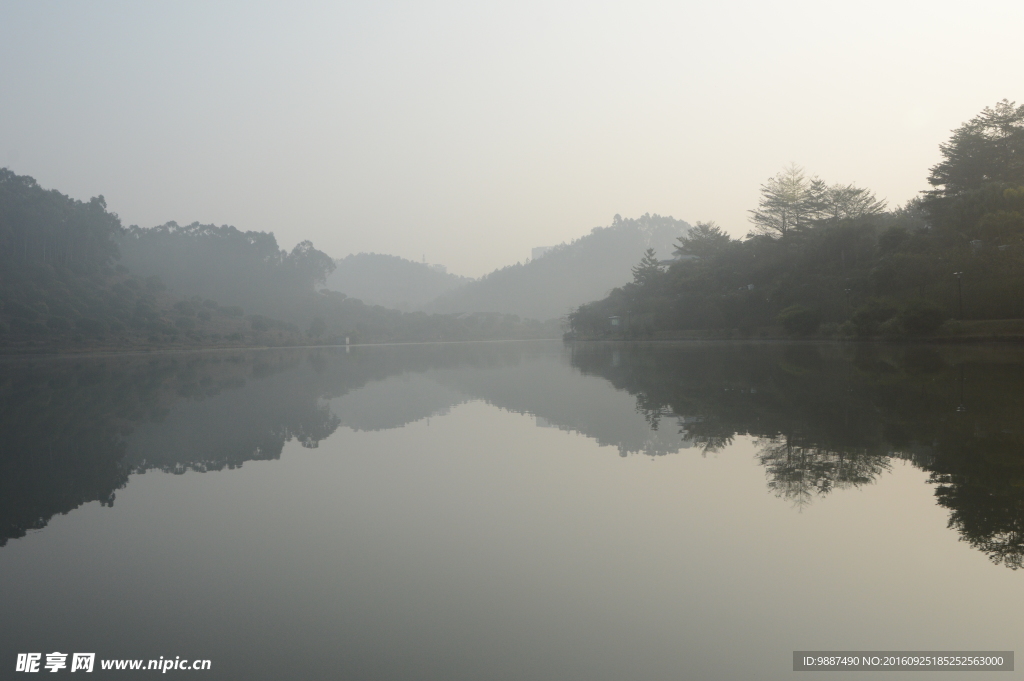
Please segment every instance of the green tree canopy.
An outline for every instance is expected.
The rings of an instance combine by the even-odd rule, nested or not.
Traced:
[[[107,211],[104,196],[98,196],[84,202],[73,199],[55,190],[44,190],[31,176],[20,176],[5,168],[0,168],[0,261],[14,267],[30,263],[42,263],[59,267],[73,266],[79,268],[93,269],[119,257],[115,237],[123,231],[118,216]]]
[[[987,107],[978,115],[955,130],[949,141],[939,145],[943,160],[931,168],[928,181],[934,188],[927,195],[935,198],[955,196],[971,190],[976,190],[991,182],[1019,185],[1024,184],[1024,107],[1004,99],[993,107]]]
[[[712,257],[723,252],[734,241],[713,221],[699,222],[685,235],[679,238],[674,254],[678,256],[694,256],[700,258],[707,258]]]
[[[977,116],[955,130],[949,141],[940,145],[942,160],[932,168],[927,182],[934,188],[926,192],[922,204],[932,224],[947,234],[960,234],[968,238],[1009,241],[1018,240],[1024,232],[1024,219],[1018,199],[1018,192],[1024,191],[1024,107],[1004,99],[993,107],[987,107]],[[996,217],[987,217],[1001,212],[1007,213]],[[986,223],[1001,223],[997,228]]]

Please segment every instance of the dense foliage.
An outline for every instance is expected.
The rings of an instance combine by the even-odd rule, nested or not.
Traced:
[[[941,149],[943,159],[928,178],[934,189],[888,213],[870,191],[848,185],[827,185],[792,165],[763,185],[760,206],[752,212],[753,231],[742,240],[731,239],[712,223],[701,223],[679,242],[678,253],[684,257],[666,267],[649,269],[602,300],[578,307],[569,318],[574,333],[582,337],[644,336],[667,330],[730,329],[749,334],[760,328],[778,325],[796,336],[816,333],[820,322],[830,335],[912,335],[932,332],[948,318],[983,319],[1024,319],[1024,108],[1004,101],[963,125]]]
[[[8,169],[0,169],[0,338],[15,336],[40,337],[80,332],[124,331],[127,323],[137,312],[148,319],[156,303],[154,295],[160,287],[159,282],[131,276],[114,264],[119,255],[116,240],[123,230],[117,216],[107,211],[102,195],[85,202],[72,199],[54,190],[44,190],[30,177],[16,175]]]
[[[27,266],[38,264],[71,268],[77,273],[93,273],[116,258],[118,253],[114,239],[122,230],[118,216],[107,211],[103,196],[94,197],[88,203],[74,200],[54,190],[43,190],[32,177],[16,175],[7,168],[0,168],[0,263],[5,271],[16,269],[23,272]]]
[[[243,232],[232,226],[203,225],[196,223],[183,227],[172,222],[148,229],[133,226],[118,240],[124,265],[133,271],[156,275],[176,294],[190,297],[197,295],[232,304],[263,314],[281,316],[295,298],[313,291],[315,286],[323,283],[335,267],[332,259],[307,241],[300,243],[289,253],[280,249],[273,234],[253,231]]]
[[[1024,107],[1004,100],[991,108],[987,108],[976,117],[956,130],[949,141],[939,146],[943,160],[931,169],[928,181],[933,188],[925,193],[924,207],[932,224],[938,229],[964,239],[980,239],[991,242],[1019,243],[1024,232],[1024,116]]]

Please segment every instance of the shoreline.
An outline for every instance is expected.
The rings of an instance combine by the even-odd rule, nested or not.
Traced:
[[[156,345],[145,347],[117,348],[113,347],[97,347],[69,349],[42,348],[32,349],[14,349],[0,346],[0,360],[31,357],[44,357],[139,356],[163,354],[184,354],[204,352],[249,351],[320,349],[332,349],[364,347],[456,344],[541,342],[564,341],[559,338],[510,338],[505,339],[451,340],[421,341],[399,341],[372,343],[270,345]]]
[[[515,338],[371,342],[351,343],[310,343],[288,342],[277,344],[211,343],[164,343],[98,342],[72,345],[39,341],[0,347],[0,359],[34,357],[128,356],[158,354],[183,354],[205,352],[246,351],[440,344],[494,343],[560,340],[564,342],[596,343],[605,342],[638,343],[696,342],[763,342],[910,345],[916,344],[943,345],[1024,344],[1024,319],[1011,320],[975,320],[947,322],[937,333],[917,336],[845,336],[833,333],[820,333],[803,336],[788,335],[779,327],[762,327],[754,329],[664,330],[642,335],[573,336],[569,333],[560,338]]]
[[[612,334],[605,336],[576,336],[566,335],[564,339],[579,342],[617,341],[624,342],[699,341],[758,341],[813,342],[896,344],[937,344],[1024,343],[1024,319],[1009,319],[1005,320],[949,320],[936,333],[917,335],[899,335],[847,336],[832,332],[819,332],[805,336],[786,334],[780,326],[759,327],[754,329],[661,330],[641,335]]]

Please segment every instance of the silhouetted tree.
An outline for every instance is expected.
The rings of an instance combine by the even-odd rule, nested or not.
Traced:
[[[925,193],[923,205],[931,221],[940,229],[965,233],[973,239],[984,215],[994,215],[988,219],[995,222],[994,214],[1004,211],[1010,214],[997,219],[1012,222],[1012,231],[1018,235],[1024,230],[1024,222],[1012,214],[1020,211],[1019,191],[1024,185],[1024,106],[1003,99],[993,107],[987,107],[977,116],[956,129],[949,141],[939,145],[943,160],[931,168],[928,182],[933,188]]]
[[[749,211],[755,232],[775,237],[785,236],[794,230],[806,224],[813,216],[815,208],[811,185],[816,179],[809,181],[801,167],[793,163],[762,184],[757,208]]]
[[[678,239],[678,244],[674,252],[675,256],[693,256],[701,258],[713,257],[722,254],[734,241],[713,221],[708,222],[697,222],[693,228],[685,235]]]
[[[634,277],[633,283],[640,287],[653,285],[663,273],[663,269],[659,261],[653,248],[648,248],[645,252],[640,262],[631,269]]]

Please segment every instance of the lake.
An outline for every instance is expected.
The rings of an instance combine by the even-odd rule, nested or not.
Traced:
[[[18,653],[94,652],[98,677],[147,676],[99,669],[101,659],[209,659],[209,671],[167,673],[213,679],[608,679],[792,679],[793,650],[1014,650],[1024,627],[1024,351],[1015,348],[749,343],[624,344],[533,342],[389,346],[51,358],[7,358],[0,363],[0,666],[13,678]],[[992,678],[958,671],[948,678]],[[905,677],[881,671],[873,679]]]

